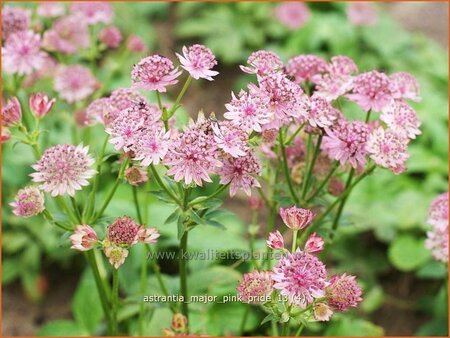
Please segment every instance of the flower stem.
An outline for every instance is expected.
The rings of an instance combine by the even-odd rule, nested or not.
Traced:
[[[348,198],[349,194],[347,194],[340,202],[335,216],[333,221],[331,230],[330,239],[333,239],[336,231],[339,225],[339,221],[341,217],[345,204]],[[348,177],[345,188],[347,190],[351,185],[354,175],[355,171],[353,167],[348,176]]]
[[[65,226],[65,225],[55,221],[53,217],[47,209],[46,208],[43,212],[43,216],[50,222],[54,224],[60,228],[67,231],[72,231],[73,229],[69,227]]]
[[[272,336],[275,337],[279,336],[277,322],[274,320],[272,320],[271,323],[272,332]]]
[[[287,140],[284,145],[287,146],[291,144],[291,143],[295,138],[304,126],[306,124],[304,123],[300,125],[297,129]]]
[[[297,241],[298,230],[293,230],[293,232],[292,247],[291,252],[294,253],[296,249],[296,245]]]
[[[307,190],[309,186],[309,183],[314,167],[316,161],[320,152],[320,147],[322,140],[323,135],[319,135],[317,142],[311,162],[309,163],[307,168],[306,173],[302,187],[301,199],[302,201],[304,200],[307,193]]]
[[[136,214],[139,224],[144,224],[144,223],[140,209],[138,198],[138,193],[137,188],[136,186],[132,186],[132,191],[133,199],[136,211]]]
[[[189,76],[184,84],[182,89],[176,99],[175,102],[168,112],[168,118],[170,118],[175,112],[178,108],[178,106],[186,91],[190,84],[192,80],[193,79]]]
[[[200,198],[192,201],[189,203],[189,206],[192,206],[198,204],[203,203],[217,196],[228,187],[229,184],[224,184],[226,185],[221,185],[215,192],[208,196],[204,196],[204,198]]]
[[[159,175],[153,164],[151,164],[150,167],[152,173],[158,184],[174,201],[177,204],[181,207],[182,207],[182,203],[180,201],[170,189],[164,184]]]
[[[283,131],[284,130],[280,129],[279,136],[279,141],[282,157],[282,164],[284,172],[285,177],[287,182],[290,193],[292,197],[296,204],[298,204],[299,200],[294,190],[291,178],[289,171],[287,160],[286,151],[284,144],[283,135]]]
[[[241,324],[240,326],[240,330],[239,330],[241,337],[243,334],[245,329],[245,325],[250,311],[250,306],[246,306],[244,314],[242,318]]]
[[[188,231],[185,231],[180,241],[180,253],[181,257],[179,259],[179,263],[180,285],[180,292],[183,298],[181,306],[181,311],[183,315],[189,318],[188,311],[187,277],[187,259],[184,258],[185,252],[187,252],[188,235]]]
[[[80,224],[82,223],[82,218],[74,197],[71,196],[70,199],[72,206],[73,209],[75,213],[75,215],[77,219]]]
[[[339,166],[338,163],[337,161],[325,178],[320,184],[311,196],[306,199],[306,203],[308,203],[320,193],[323,188],[327,183],[330,179]]]
[[[113,284],[112,289],[112,335],[117,335],[118,333],[118,325],[117,316],[118,306],[118,302],[119,284],[118,269],[113,268],[112,283]]]

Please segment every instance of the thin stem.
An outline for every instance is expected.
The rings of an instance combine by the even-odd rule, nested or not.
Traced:
[[[301,124],[293,134],[289,137],[285,143],[286,146],[290,145],[291,143],[295,138],[304,126],[306,124],[304,123],[302,124]]]
[[[160,93],[158,92],[160,91],[156,91],[156,95],[159,109],[162,111],[163,109],[163,107]]]
[[[242,319],[239,332],[240,332],[241,335],[243,335],[245,328],[246,323],[250,310],[250,306],[246,306],[244,314],[242,318]]]
[[[188,231],[185,231],[180,241],[180,253],[181,257],[179,259],[179,263],[180,285],[180,292],[182,296],[183,300],[181,304],[181,311],[184,316],[189,317],[188,313],[188,309],[187,278],[187,260],[184,256],[187,251],[188,235]]]
[[[267,229],[267,233],[266,238],[267,238],[269,233],[272,232],[274,226],[276,215],[276,207],[274,204],[270,209],[269,217],[268,222]],[[266,247],[266,262],[268,269],[271,269],[271,255],[272,249],[267,246]]]
[[[77,218],[74,214],[73,212],[68,206],[66,202],[63,197],[59,196],[60,197],[55,198],[55,200],[58,205],[67,215],[72,223],[75,224],[79,223]]]
[[[166,187],[166,186],[161,179],[158,173],[153,164],[151,164],[150,167],[152,173],[158,184],[174,201],[177,204],[182,207],[182,203],[181,202],[174,194],[170,189]]]
[[[76,203],[76,202],[75,198],[71,196],[70,199],[72,206],[73,209],[75,213],[75,215],[79,223],[82,223],[82,219],[81,214]]]
[[[118,324],[117,319],[119,288],[119,284],[118,269],[113,268],[112,283],[113,284],[112,289],[112,335],[117,335],[118,333]]]
[[[142,297],[143,296],[145,296],[147,283],[147,250],[148,249],[144,248],[144,256],[141,263],[140,285],[140,289]],[[145,302],[141,301],[140,303],[139,324],[139,335],[143,337],[144,331],[145,309]]]
[[[289,332],[289,322],[286,322],[282,324],[282,336],[288,336]]]
[[[309,184],[310,178],[311,180],[311,175],[314,169],[314,166],[320,152],[320,147],[322,140],[323,135],[319,135],[315,149],[312,159],[308,166],[306,174],[304,178],[304,180],[302,188],[301,200],[305,200],[304,199],[306,195]]]
[[[294,189],[289,171],[287,159],[286,150],[284,144],[283,135],[283,131],[284,130],[280,129],[279,136],[279,141],[282,157],[282,162],[284,174],[287,182],[290,193],[292,197],[296,204],[298,204],[299,200],[296,194]]]
[[[320,193],[323,188],[327,183],[335,172],[339,166],[337,162],[332,168],[325,178],[320,184],[311,196],[306,199],[306,203],[310,202],[313,199]]]
[[[139,205],[137,188],[136,186],[132,186],[132,189],[133,199],[136,211],[136,215],[138,220],[141,225],[144,224],[144,223],[140,209],[140,205]]]
[[[271,323],[272,332],[272,336],[275,337],[279,336],[277,322],[274,320],[272,320]]]
[[[47,209],[46,208],[43,212],[43,215],[47,220],[48,221],[54,224],[60,228],[67,231],[72,231],[73,229],[60,223],[55,221],[53,217]]]
[[[226,185],[221,185],[214,193],[208,196],[204,196],[204,198],[200,198],[189,203],[189,206],[194,206],[194,205],[203,203],[217,196],[228,187],[229,184],[224,184]]]
[[[182,89],[176,99],[174,104],[173,105],[170,109],[168,113],[169,113],[168,118],[170,118],[175,112],[178,107],[179,104],[184,95],[192,80],[193,79],[189,76],[184,84]]]
[[[297,241],[298,230],[293,230],[293,237],[292,244],[292,248],[291,252],[294,253],[296,249],[296,245]]]
[[[330,235],[330,239],[333,239],[336,231],[339,225],[339,221],[341,217],[344,207],[349,195],[346,195],[341,201],[339,205],[334,219],[332,225],[332,230]],[[352,168],[348,176],[347,183],[346,181],[345,189],[348,189],[351,185],[355,172],[354,168]]]
[[[307,189],[305,187],[306,183],[309,169],[309,165],[311,154],[312,136],[310,133],[308,136],[307,142],[305,159],[304,168],[304,172],[303,179],[301,183],[301,196],[303,195],[303,191]],[[303,197],[300,198],[303,199]]]
[[[260,188],[257,188],[257,190],[261,198],[262,198],[266,205],[266,207],[270,208],[271,206],[271,204],[269,200],[262,189],[262,188],[258,187]]]

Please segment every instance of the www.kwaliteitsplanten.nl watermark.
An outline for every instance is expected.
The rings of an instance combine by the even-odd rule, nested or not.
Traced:
[[[279,260],[284,255],[280,252],[266,251],[257,251],[253,252],[253,257],[251,251],[238,251],[234,250],[228,251],[221,251],[213,249],[209,249],[202,251],[179,251],[181,252],[170,251],[148,252],[147,259],[166,260],[175,260],[179,259],[192,260],[240,260],[247,261],[252,259],[261,260],[269,260],[275,259]]]

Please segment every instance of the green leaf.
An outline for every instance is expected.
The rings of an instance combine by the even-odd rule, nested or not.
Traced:
[[[176,203],[172,200],[172,199],[166,192],[162,190],[157,190],[159,191],[149,191],[149,193],[153,195],[158,199],[161,201],[172,204]]]
[[[22,268],[18,261],[18,259],[14,258],[3,259],[2,270],[2,285],[6,285],[13,281],[18,277],[20,273]]]
[[[186,230],[187,230],[185,224],[184,225],[185,215],[181,214],[178,218],[177,223],[177,236],[178,240],[181,240]]]
[[[446,266],[442,263],[434,260],[430,260],[427,264],[420,268],[417,272],[417,277],[427,279],[442,279],[446,277],[448,273]]]
[[[366,320],[355,318],[346,317],[340,316],[332,321],[326,330],[325,333],[326,336],[383,336],[384,332],[383,328],[372,323]]]
[[[172,313],[169,309],[165,307],[166,308],[156,308],[152,316],[151,320],[146,322],[147,325],[144,328],[144,336],[162,336],[163,334],[162,330],[171,326]]]
[[[74,321],[68,320],[56,320],[44,325],[45,326],[41,327],[37,333],[37,336],[88,336],[88,333],[78,326]]]
[[[382,305],[384,300],[384,295],[383,290],[380,286],[376,286],[372,288],[367,292],[365,292],[364,299],[361,305],[361,307],[366,313],[370,313],[376,310]]]
[[[262,320],[263,321],[259,324],[262,325],[275,319],[274,315],[273,314],[269,314]]]
[[[176,208],[167,218],[164,222],[164,224],[169,224],[175,222],[179,216],[181,211],[180,208]]]
[[[405,234],[398,237],[392,242],[389,248],[388,252],[388,256],[391,263],[398,269],[402,271],[411,271],[421,266],[431,257],[431,253],[425,248],[424,243],[424,238],[417,238],[409,234]]]

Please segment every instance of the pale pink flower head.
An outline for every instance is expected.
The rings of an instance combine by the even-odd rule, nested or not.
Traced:
[[[42,67],[47,54],[40,50],[41,46],[41,37],[32,31],[19,31],[9,36],[5,43],[4,47],[2,49],[2,67],[5,72],[10,74],[27,75],[31,74],[34,70],[38,70]]]
[[[7,104],[2,104],[2,111],[1,122],[2,126],[7,127],[9,127],[17,124],[21,122],[22,116],[22,112],[20,103],[17,97],[12,97],[5,103]]]
[[[133,245],[137,243],[138,239],[138,234],[140,227],[133,219],[127,216],[123,216],[116,219],[113,223],[108,226],[107,231],[107,239],[111,242],[120,245]]]
[[[88,148],[81,145],[77,146],[65,144],[66,145],[57,145],[47,149],[42,156],[32,168],[37,172],[30,174],[34,182],[41,183],[40,188],[46,192],[51,193],[51,197],[59,196],[67,195],[74,196],[76,191],[89,184],[88,179],[92,178],[97,172],[91,168],[95,161],[88,153]]]
[[[279,212],[282,219],[286,226],[293,230],[301,230],[307,227],[311,222],[313,218],[313,213],[308,209],[299,208],[295,206],[291,206],[293,207],[282,209],[284,208],[280,208]]]
[[[308,253],[315,253],[320,252],[322,251],[324,246],[324,242],[323,238],[319,236],[314,232],[306,241],[304,251]]]
[[[87,225],[78,225],[75,230],[73,234],[69,237],[72,243],[71,248],[76,250],[83,251],[87,251],[95,247],[98,241],[96,232],[91,226]]]
[[[54,88],[58,93],[60,97],[69,103],[74,103],[82,100],[90,96],[99,87],[99,83],[89,70],[83,66],[79,65],[73,65],[69,66],[60,66],[54,79]]]
[[[260,210],[263,206],[263,201],[261,198],[253,196],[250,196],[248,199],[248,203],[250,208],[252,211],[256,211]]]
[[[135,138],[135,142],[130,148],[135,154],[134,160],[140,161],[141,166],[146,167],[152,164],[156,165],[160,163],[167,153],[170,145],[170,131],[165,131],[163,126],[153,126],[153,128],[147,128],[142,131],[139,136]]]
[[[14,202],[10,203],[10,205],[13,209],[13,213],[17,216],[24,217],[28,218],[36,215],[40,213],[45,210],[44,201],[44,196],[41,191],[37,187],[30,186],[19,190],[15,198]]]
[[[148,176],[147,171],[142,168],[138,166],[133,165],[125,170],[124,175],[125,180],[131,185],[136,186],[142,185],[148,181]]]
[[[71,12],[75,14],[79,15],[84,18],[89,25],[91,25],[99,23],[103,23],[107,24],[111,23],[114,13],[111,4],[107,2],[94,2],[91,1],[87,2],[79,2],[73,3],[70,7]]]
[[[61,16],[65,14],[65,8],[63,4],[62,3],[52,2],[40,2],[37,8],[37,12],[38,16],[43,17],[50,18],[57,17]]]
[[[449,226],[448,215],[449,210],[448,203],[448,192],[441,194],[432,201],[428,213],[428,222],[433,228],[427,232],[427,238],[424,246],[431,251],[434,258],[439,261],[446,263],[448,263],[449,257],[449,248],[448,244],[449,240],[448,235],[448,224]]]
[[[103,43],[109,48],[113,49],[119,47],[119,46],[123,39],[121,31],[117,27],[113,26],[112,26],[104,28],[100,31],[99,36],[99,40]]]
[[[126,45],[128,50],[135,53],[141,53],[145,51],[146,51],[147,48],[145,43],[142,38],[138,36],[133,34],[132,36],[131,34],[127,40],[127,44]]]
[[[160,235],[159,231],[155,228],[147,228],[143,226],[142,225],[139,229],[138,234],[138,241],[144,243],[149,244],[153,244],[157,242],[157,240],[160,236]]]
[[[261,174],[261,165],[253,152],[249,150],[246,155],[238,158],[229,157],[224,160],[223,165],[218,171],[220,178],[220,184],[226,184],[231,183],[230,188],[230,196],[232,197],[236,194],[238,189],[242,189],[249,197],[251,194],[251,187],[260,187],[260,184],[254,176]]]
[[[301,2],[286,2],[278,4],[275,10],[275,15],[278,20],[284,25],[290,29],[293,30],[303,27],[308,20],[310,16],[310,11],[308,7],[305,3]]]
[[[316,257],[308,253],[303,252],[299,249],[294,253],[289,253],[281,258],[277,265],[273,268],[272,279],[274,282],[274,288],[280,290],[280,294],[287,297],[289,303],[304,308],[309,304],[313,302],[315,298],[320,298],[325,295],[326,277],[326,269],[324,264]]]
[[[340,196],[345,190],[345,185],[343,181],[338,177],[332,177],[329,182],[328,185],[327,191],[333,196]]]
[[[355,77],[353,81],[353,88],[352,93],[346,95],[346,97],[355,102],[365,111],[372,110],[378,112],[382,111],[387,106],[392,103],[393,98],[390,87],[391,87],[391,82],[386,74],[376,71],[371,71],[369,72],[363,73]]]
[[[248,145],[247,143],[248,137],[247,133],[238,126],[234,125],[229,121],[220,121],[211,125],[214,135],[214,139],[216,143],[218,148],[222,149],[225,153],[230,155],[233,157],[240,157],[245,156],[248,149]]]
[[[47,54],[44,58],[42,65],[39,69],[39,70],[34,71],[24,79],[22,83],[24,88],[28,88],[33,86],[35,84],[40,80],[45,78],[49,78],[53,77],[56,72],[57,64],[56,60]]]
[[[255,52],[254,52],[248,57],[247,62],[250,66],[240,66],[241,70],[247,73],[252,74],[256,74],[262,76],[279,70],[283,68],[283,63],[278,55],[273,52],[264,50],[260,50]]]
[[[433,200],[428,211],[428,215],[427,222],[432,225],[438,226],[442,224],[448,224],[449,202],[449,196],[448,192],[441,194]]]
[[[37,93],[33,93],[29,98],[29,104],[31,112],[38,118],[42,118],[47,115],[47,114],[52,108],[56,100],[55,98],[51,99],[49,98],[47,94],[39,92]]]
[[[327,72],[334,75],[350,75],[354,74],[358,72],[358,68],[354,61],[349,57],[340,55],[339,55],[331,57],[331,61],[327,66]]]
[[[4,127],[2,127],[1,130],[1,144],[3,144],[7,142],[11,139],[11,133],[8,128]]]
[[[370,156],[377,165],[387,168],[393,171],[393,173],[398,174],[402,173],[405,169],[405,163],[409,156],[407,152],[408,139],[392,130],[388,129],[386,130],[381,127],[379,127],[372,132],[368,138],[366,149]]]
[[[150,91],[166,92],[166,87],[178,83],[176,79],[182,72],[175,68],[171,60],[163,56],[155,54],[144,58],[137,64],[134,65],[131,74],[134,89],[140,89]]]
[[[416,135],[421,135],[420,127],[421,123],[414,109],[413,109],[407,104],[403,101],[395,101],[392,105],[386,108],[383,112],[380,117],[381,120],[386,123],[389,128],[390,129],[405,137],[412,139],[416,139]]]
[[[317,95],[313,95],[309,101],[309,112],[307,116],[307,120],[310,126],[323,128],[332,126],[336,122],[340,116],[340,113],[325,99]]]
[[[278,230],[270,233],[269,234],[268,238],[266,241],[267,246],[272,249],[276,250],[280,250],[284,248],[284,241],[283,237],[279,231]]]
[[[70,15],[58,19],[54,22],[52,28],[44,33],[43,40],[43,45],[46,49],[67,54],[73,54],[88,47],[90,43],[90,38],[88,28],[86,22],[78,16]]]
[[[417,102],[421,100],[420,93],[419,95],[420,89],[419,84],[416,78],[412,75],[406,72],[398,72],[393,74],[389,76],[391,86],[391,90],[392,94],[395,99],[409,99]]]
[[[253,304],[261,304],[265,303],[270,300],[270,298],[273,288],[273,282],[271,279],[271,275],[269,271],[252,271],[252,272],[244,274],[242,280],[237,287],[237,291],[240,297],[241,301],[246,303]]]
[[[75,123],[78,127],[83,128],[91,126],[95,123],[94,122],[91,117],[84,108],[80,110],[76,110],[73,115]]]
[[[112,92],[109,98],[110,102],[113,107],[119,111],[124,110],[142,102],[147,104],[147,101],[145,97],[141,95],[136,91],[130,88],[118,88]]]
[[[327,304],[323,303],[315,303],[313,307],[314,318],[318,321],[329,321],[333,315],[333,311],[331,309]]]
[[[338,161],[343,165],[350,164],[354,169],[364,167],[366,160],[366,144],[370,129],[368,125],[360,121],[350,121],[352,122],[342,121],[336,125],[329,128],[325,128],[325,134],[322,141],[321,148],[331,159]]]
[[[126,248],[122,247],[110,242],[107,240],[105,240],[103,246],[104,252],[110,263],[115,269],[118,269],[125,261],[125,260],[128,256],[129,252]]]
[[[108,121],[107,116],[114,115],[114,119],[118,113],[112,106],[110,102],[109,98],[102,97],[93,101],[87,106],[86,110],[86,114],[89,119],[88,125],[94,122],[98,122],[104,124]]]
[[[348,4],[346,11],[348,19],[352,25],[357,26],[370,26],[375,24],[378,20],[378,16],[377,12],[372,3],[368,2],[355,2],[353,1]]]
[[[181,63],[181,67],[188,71],[191,77],[197,80],[200,78],[204,78],[212,82],[213,78],[211,78],[219,73],[210,69],[217,65],[217,62],[214,55],[210,49],[203,45],[197,44],[189,47],[184,46],[182,50],[184,55],[176,54]]]
[[[362,290],[357,283],[355,276],[348,275],[344,273],[345,274],[340,275],[336,275],[331,278],[328,285],[326,289],[326,294],[329,305],[336,311],[343,312],[348,311],[350,307],[357,307],[358,303],[362,301]]]
[[[286,66],[286,73],[295,79],[295,82],[300,83],[304,81],[310,80],[314,77],[323,72],[326,71],[327,65],[326,61],[318,56],[310,54],[303,54],[290,59]]]
[[[237,98],[232,92],[232,101],[225,105],[227,111],[224,115],[225,118],[230,120],[235,124],[241,127],[244,131],[249,132],[253,131],[260,132],[262,131],[261,126],[270,122],[270,114],[268,106],[269,101],[268,98],[260,95],[251,95],[242,90]]]
[[[30,22],[31,12],[25,9],[17,7],[5,6],[2,10],[2,37],[5,41],[13,34],[19,32],[28,30]]]

